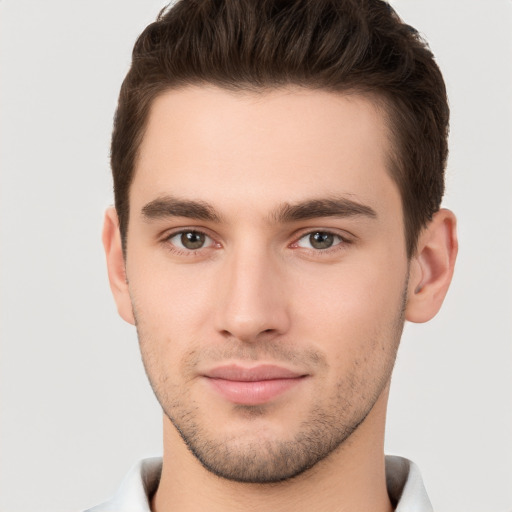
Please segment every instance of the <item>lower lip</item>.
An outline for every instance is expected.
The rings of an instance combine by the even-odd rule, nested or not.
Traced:
[[[257,381],[235,381],[216,378],[207,378],[213,388],[222,396],[233,403],[243,405],[260,405],[268,402],[297,386],[303,381],[304,377],[276,379]]]

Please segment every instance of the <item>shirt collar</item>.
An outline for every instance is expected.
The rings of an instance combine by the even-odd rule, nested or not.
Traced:
[[[388,455],[386,458],[386,476],[388,493],[392,502],[395,506],[395,512],[433,512],[433,509],[425,489],[418,466],[408,459],[401,457]]]

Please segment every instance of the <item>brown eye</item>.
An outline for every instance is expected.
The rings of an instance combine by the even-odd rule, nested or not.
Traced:
[[[180,240],[183,246],[188,249],[192,250],[201,248],[205,242],[205,235],[198,232],[192,231],[190,232],[185,232],[181,234]]]
[[[300,239],[296,244],[300,247],[318,250],[325,250],[344,242],[341,236],[325,231],[315,231],[307,234]]]
[[[168,238],[168,241],[173,245],[180,249],[193,250],[197,250],[203,248],[212,244],[212,240],[208,236],[201,232],[191,230],[189,231],[184,231],[176,233]]]
[[[326,249],[332,246],[334,242],[335,236],[334,234],[323,232],[316,232],[309,235],[309,241],[312,247],[316,249]]]

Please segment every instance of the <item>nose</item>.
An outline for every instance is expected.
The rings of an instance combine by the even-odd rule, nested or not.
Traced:
[[[276,260],[268,251],[248,248],[237,251],[224,261],[222,271],[219,276],[218,294],[216,308],[216,328],[224,336],[248,343],[271,338],[284,334],[289,328],[290,320],[284,273]]]

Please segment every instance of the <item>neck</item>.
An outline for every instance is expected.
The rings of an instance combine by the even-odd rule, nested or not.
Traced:
[[[322,461],[300,475],[287,481],[271,484],[252,484],[235,482],[215,476],[205,469],[189,451],[169,420],[164,417],[164,452],[162,473],[159,487],[152,501],[152,512],[215,512],[254,511],[297,512],[319,510],[327,512],[356,511],[391,512],[392,508],[386,489],[385,466],[383,444],[387,390],[385,390],[368,416],[344,443]]]

